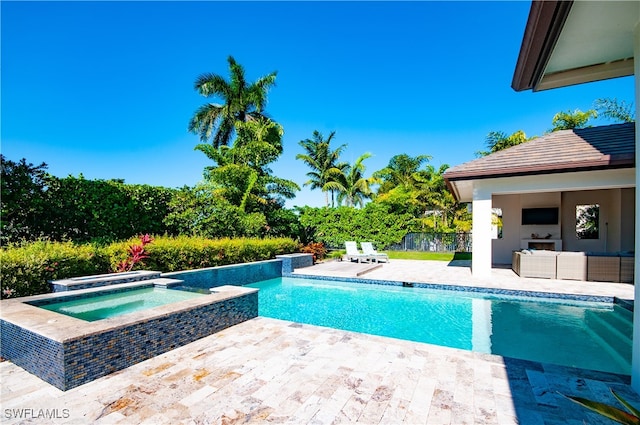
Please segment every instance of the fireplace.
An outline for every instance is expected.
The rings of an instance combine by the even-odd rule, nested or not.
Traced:
[[[530,249],[543,250],[547,250],[554,251],[555,249],[555,243],[553,242],[528,242],[528,248]]]
[[[539,250],[562,251],[562,240],[558,239],[522,239],[521,242],[521,249],[534,249]]]

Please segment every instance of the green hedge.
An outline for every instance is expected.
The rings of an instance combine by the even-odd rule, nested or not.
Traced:
[[[171,237],[155,237],[152,243],[144,247],[150,258],[144,260],[144,264],[135,265],[134,270],[142,269],[166,272],[185,270],[231,264],[271,259],[276,255],[295,252],[299,249],[299,244],[290,238],[268,238],[264,239],[250,238],[237,238],[209,239],[185,236]],[[130,245],[139,243],[139,239],[132,239],[128,241],[112,244],[106,248],[112,269],[122,260],[126,258],[126,251]]]
[[[112,272],[121,260],[127,258],[127,249],[131,245],[140,243],[138,239],[131,239],[127,241],[114,243],[102,248],[90,244],[78,245],[68,242],[34,242],[18,247],[8,247],[0,250],[0,266],[2,298],[25,296],[51,292],[47,281]],[[288,238],[258,239],[247,238],[237,239],[220,239],[216,240],[182,236],[173,238],[164,236],[155,238],[153,242],[144,248],[150,257],[134,268],[167,272],[271,259],[276,255],[295,252],[299,247],[298,243]]]
[[[344,248],[344,241],[371,241],[380,250],[392,244],[400,242],[412,227],[415,220],[411,214],[391,213],[387,205],[370,203],[361,209],[346,207],[331,208],[327,207],[320,208],[306,207],[300,208],[300,222],[306,233],[305,238],[309,241],[321,242],[332,248]]]
[[[44,242],[40,241],[27,244],[19,247],[7,248],[0,250],[0,266],[2,298],[26,296],[50,292],[48,281],[78,276],[100,274],[109,270],[109,259],[98,249],[91,245],[76,245],[70,242]]]

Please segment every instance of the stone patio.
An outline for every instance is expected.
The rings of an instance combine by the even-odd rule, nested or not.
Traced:
[[[62,423],[137,424],[264,423],[321,424],[344,423],[384,424],[613,424],[560,396],[560,392],[615,403],[607,388],[611,387],[640,407],[640,397],[630,387],[628,377],[512,359],[437,346],[258,317],[64,393],[8,362],[0,363],[2,423]],[[552,281],[540,279],[520,279],[507,269],[494,269],[492,280],[485,282],[474,281],[466,264],[394,260],[361,276],[378,279],[543,290],[633,298],[633,286],[595,282]],[[345,273],[354,265],[320,265],[298,271],[306,274],[325,273],[328,267],[338,268],[332,274]]]

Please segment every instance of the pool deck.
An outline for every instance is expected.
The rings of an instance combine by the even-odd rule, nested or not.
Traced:
[[[258,317],[64,393],[6,361],[0,363],[0,423],[62,423],[137,424],[264,423],[321,424],[344,423],[384,424],[612,424],[566,399],[558,393],[577,395],[615,404],[607,388],[612,387],[639,407],[640,396],[630,388],[628,377],[512,359],[437,346]],[[600,282],[578,282],[519,278],[508,269],[494,268],[492,278],[486,281],[473,279],[467,264],[401,260],[394,260],[364,273],[363,278],[415,282],[440,283],[633,298],[633,286]],[[352,277],[369,265],[332,262],[298,270],[297,273]]]

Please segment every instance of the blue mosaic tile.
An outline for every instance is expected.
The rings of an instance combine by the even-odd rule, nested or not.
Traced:
[[[57,342],[4,320],[0,320],[1,340],[1,355],[26,370],[61,390],[67,390],[83,384],[202,338],[239,323],[258,316],[258,292],[253,292],[238,297],[171,313],[165,316],[153,318],[103,332],[61,342]]]
[[[313,265],[313,255],[309,254],[301,253],[296,254],[278,255],[277,254],[276,258],[282,260],[282,273],[292,273],[295,269],[300,268],[308,267]]]
[[[226,285],[242,286],[251,283],[276,278],[282,276],[282,260],[276,259],[251,263],[239,264],[168,273],[163,273],[161,277],[183,280],[183,285],[187,287],[210,289],[216,287]]]

